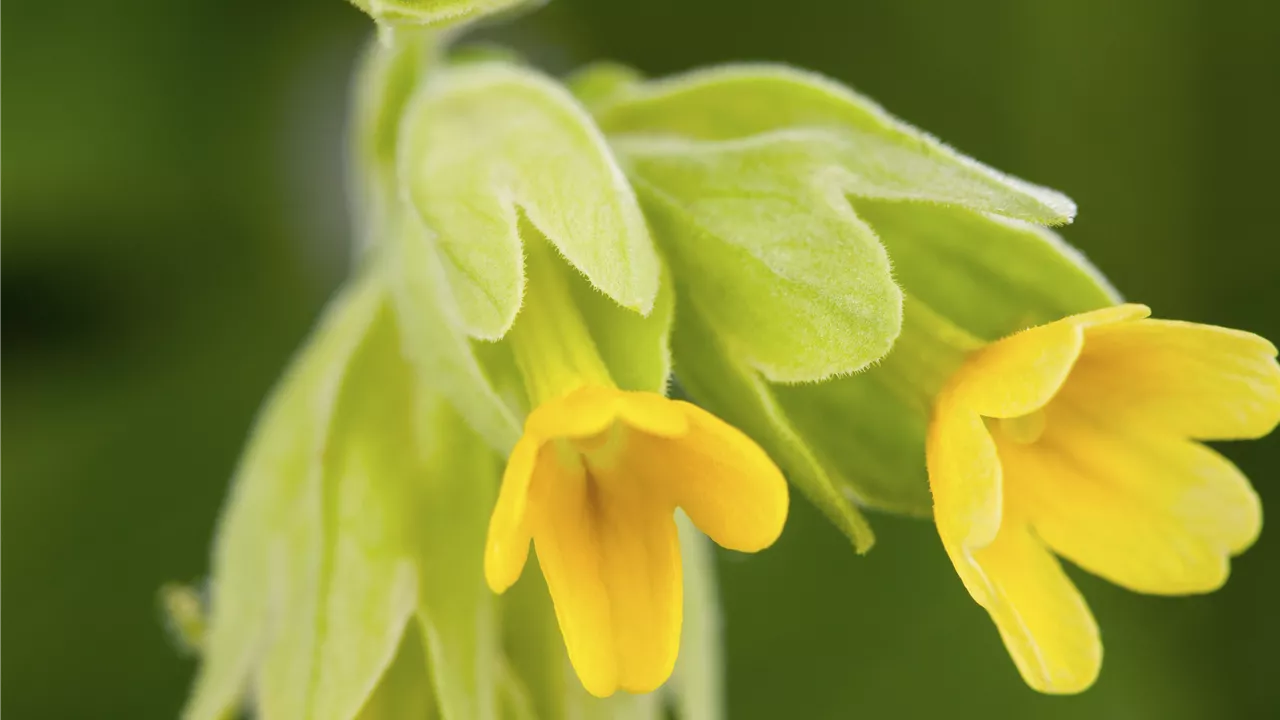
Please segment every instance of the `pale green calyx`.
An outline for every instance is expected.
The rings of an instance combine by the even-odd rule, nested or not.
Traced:
[[[826,78],[782,66],[744,65],[694,72],[677,78],[640,83],[610,67],[578,77],[575,86],[592,89],[593,114],[627,167],[650,216],[656,236],[680,272],[699,279],[690,288],[691,295],[731,349],[771,379],[783,382],[809,381],[856,371],[886,354],[899,328],[901,298],[889,270],[889,260],[872,226],[851,209],[846,198],[870,198],[952,205],[1044,224],[1069,222],[1075,207],[1065,196],[1003,175],[957,153],[892,117],[869,101]]]
[[[519,436],[521,427],[513,407],[500,396],[495,377],[488,371],[462,323],[456,303],[448,289],[444,266],[431,234],[400,192],[397,166],[401,120],[412,93],[440,60],[437,38],[427,31],[400,31],[394,43],[371,43],[357,72],[357,90],[351,113],[354,121],[350,163],[356,192],[353,203],[360,252],[382,252],[389,273],[388,284],[397,313],[410,320],[402,324],[403,341],[422,394],[447,399],[491,447],[501,452],[509,450]]]
[[[659,136],[696,141],[722,141],[746,138],[780,130],[828,131],[812,139],[835,150],[831,163],[849,171],[844,180],[852,185],[849,194],[959,204],[1041,224],[1056,225],[1070,222],[1076,210],[1074,202],[1058,192],[1016,179],[957,153],[930,136],[889,115],[878,104],[821,75],[781,65],[745,64],[699,70],[672,78],[621,87],[592,109],[603,129],[612,136]],[[856,158],[842,151],[842,141],[863,152]]]
[[[524,286],[519,221],[522,214],[596,287],[620,305],[648,315],[658,293],[659,263],[635,195],[589,115],[560,84],[532,70],[507,63],[485,62],[442,69],[426,78],[401,122],[399,168],[404,191],[426,227],[434,234],[465,329],[475,337],[496,340],[506,333],[519,309]]]
[[[497,451],[505,453],[514,445],[520,434],[518,403],[504,396],[501,370],[484,361],[493,356],[492,347],[473,341],[467,333],[447,283],[444,267],[429,232],[425,229],[414,211],[396,198],[394,206],[395,212],[379,239],[390,257],[392,295],[398,314],[408,319],[403,329],[405,349],[423,391],[448,399],[473,429]]]
[[[218,719],[247,699],[263,718],[355,718],[400,646],[410,622],[436,677],[433,702],[453,717],[493,717],[495,670],[499,653],[494,605],[468,552],[480,548],[497,477],[497,460],[442,403],[418,404],[380,273],[369,271],[338,299],[266,408],[241,467],[217,538],[209,620],[200,675],[185,717]]]
[[[614,385],[621,389],[665,394],[671,372],[670,340],[675,308],[675,291],[665,272],[653,310],[646,316],[620,306],[591,286],[584,277],[560,257],[541,233],[526,221],[521,224],[528,284],[520,317],[499,345],[511,349],[517,365],[534,347],[534,363],[542,368],[521,368],[529,403],[521,408],[526,411],[560,393],[540,391],[530,377],[544,372],[570,373],[569,377],[552,379],[545,385],[563,388],[582,380],[593,379],[595,384]]]

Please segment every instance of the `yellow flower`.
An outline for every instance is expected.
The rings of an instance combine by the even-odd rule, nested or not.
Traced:
[[[500,594],[513,584],[523,571],[531,538],[548,585],[571,661],[587,691],[605,697],[619,688],[638,693],[654,690],[670,676],[677,656],[682,616],[682,575],[674,512],[681,507],[696,526],[725,548],[752,553],[773,544],[783,528],[789,504],[785,479],[761,448],[740,432],[696,406],[645,392],[628,392],[604,385],[587,385],[540,405],[528,416],[523,435],[511,454],[490,524],[484,565],[489,586]]]
[[[1124,305],[1070,317],[1024,331],[979,350],[952,376],[936,401],[927,439],[927,461],[937,526],[945,547],[968,591],[990,614],[1026,683],[1041,692],[1068,693],[1083,691],[1096,679],[1103,651],[1090,610],[1060,566],[1056,554],[1112,582],[1138,592],[1169,595],[1209,592],[1223,585],[1229,572],[1229,558],[1249,548],[1261,530],[1261,509],[1256,493],[1233,463],[1196,441],[1253,438],[1268,434],[1280,421],[1280,371],[1274,345],[1250,333],[1190,323],[1147,319],[1148,307]]]

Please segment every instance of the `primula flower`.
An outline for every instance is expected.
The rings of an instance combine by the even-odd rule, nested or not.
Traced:
[[[974,352],[952,376],[936,400],[927,440],[927,463],[937,526],[945,547],[968,591],[990,614],[1026,683],[1043,692],[1072,693],[1088,688],[1099,671],[1102,651],[1097,626],[1082,597],[1063,571],[1055,554],[1115,583],[1138,592],[1168,595],[1209,592],[1223,585],[1229,572],[1229,558],[1249,548],[1261,529],[1261,509],[1256,493],[1233,463],[1196,441],[1253,438],[1268,434],[1280,420],[1280,369],[1273,344],[1250,333],[1190,323],[1146,319],[1150,311],[1142,305],[1123,305],[1073,316],[1019,333]]]
[[[635,693],[652,692],[672,674],[679,646],[683,611],[682,568],[675,513],[680,507],[696,526],[725,548],[754,553],[772,544],[782,532],[790,502],[785,478],[767,454],[746,435],[695,405],[617,382],[571,288],[576,273],[531,227],[524,242],[526,287],[519,314],[501,343],[510,350],[531,410],[509,456],[488,528],[484,564],[487,583],[494,592],[503,593],[521,576],[533,541],[571,662],[588,693],[607,698],[619,688]],[[628,357],[663,349],[628,344]]]
[[[587,385],[539,406],[530,415],[508,462],[489,529],[484,569],[489,586],[501,594],[521,576],[532,538],[550,590],[571,661],[586,689],[596,696],[609,696],[618,688],[637,693],[653,691],[669,677],[676,661],[682,617],[681,563],[674,513],[679,506],[695,525],[723,547],[749,553],[770,546],[781,533],[788,510],[788,493],[783,476],[764,451],[742,433],[692,404],[644,392],[628,392],[604,385]]]

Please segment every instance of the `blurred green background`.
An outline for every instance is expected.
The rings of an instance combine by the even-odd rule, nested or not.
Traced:
[[[4,714],[11,718],[174,717],[194,668],[167,640],[154,597],[163,581],[195,579],[207,570],[207,546],[231,471],[255,409],[346,268],[348,233],[342,182],[345,97],[355,54],[372,33],[369,20],[339,0],[50,2],[10,0],[3,10],[3,168],[3,534]],[[977,1],[559,0],[485,36],[514,44],[557,73],[599,56],[619,59],[654,75],[724,60],[775,59],[823,71],[876,98],[896,114],[996,167],[1067,192],[1080,203],[1079,221],[1065,232],[1130,296],[1169,316],[1244,328],[1280,340],[1280,254],[1274,220],[1280,162],[1280,4],[1249,0],[985,0]],[[984,613],[967,598],[928,523],[877,517],[880,545],[863,559],[811,509],[799,503],[776,548],[751,559],[722,558],[731,717],[1242,718],[1280,718],[1280,536],[1272,529],[1234,565],[1232,582],[1213,596],[1181,599],[1140,597],[1076,573],[1103,627],[1107,653],[1101,681],[1082,697],[1044,698],[1024,687]],[[1255,481],[1267,507],[1280,507],[1280,438],[1225,448]]]

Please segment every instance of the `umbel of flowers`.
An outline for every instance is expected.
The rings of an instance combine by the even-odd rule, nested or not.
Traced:
[[[1280,370],[1272,344],[1246,332],[1148,318],[1047,227],[1070,222],[1076,208],[1065,196],[998,173],[947,148],[834,81],[780,65],[730,65],[652,81],[618,65],[595,65],[561,82],[505,55],[452,51],[462,23],[519,4],[511,0],[386,0],[356,3],[382,26],[357,75],[350,147],[357,266],[264,406],[237,472],[215,543],[204,616],[181,607],[203,661],[184,716],[220,719],[244,707],[260,718],[517,718],[721,716],[719,626],[709,541],[743,553],[767,549],[784,529],[791,485],[866,553],[874,539],[861,508],[934,517],[944,547],[972,598],[988,611],[1025,681],[1042,692],[1079,692],[1094,681],[1102,659],[1096,624],[1056,556],[1140,593],[1181,594],[1214,590],[1261,529],[1258,499],[1238,469],[1199,441],[1264,436],[1280,422]]]

